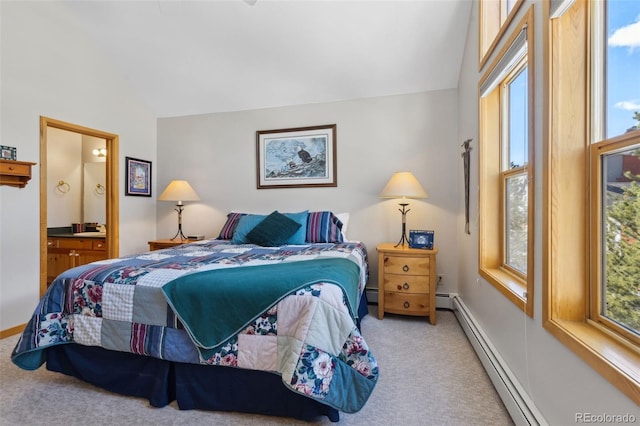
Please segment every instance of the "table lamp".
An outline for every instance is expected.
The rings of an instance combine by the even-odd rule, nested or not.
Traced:
[[[183,233],[182,228],[182,213],[184,206],[182,201],[197,201],[201,199],[186,180],[173,180],[165,189],[157,199],[161,201],[177,201],[175,212],[176,210],[178,213],[178,230],[175,236],[170,240],[174,240],[179,237],[182,241],[187,239]]]
[[[403,208],[399,209],[402,215],[402,233],[401,238],[395,248],[408,242],[406,231],[406,214],[411,210],[406,208],[409,204],[405,199],[423,199],[428,197],[428,195],[416,178],[411,172],[396,172],[388,182],[380,194],[380,198],[401,198],[399,205]]]

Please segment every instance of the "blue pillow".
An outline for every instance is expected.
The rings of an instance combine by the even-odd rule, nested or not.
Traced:
[[[230,242],[233,244],[248,244],[250,243],[246,236],[253,228],[266,218],[266,215],[247,214],[247,215],[241,217],[239,220],[234,232],[233,237]]]
[[[307,224],[308,215],[308,211],[305,211],[297,213],[284,213],[285,216],[293,220],[301,225],[298,229],[286,242],[287,244],[296,245],[302,245],[306,244]]]
[[[251,230],[246,237],[251,243],[269,247],[275,247],[283,245],[302,225],[275,210]]]

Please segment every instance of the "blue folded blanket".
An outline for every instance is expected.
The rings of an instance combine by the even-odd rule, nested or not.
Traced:
[[[213,349],[225,342],[228,338],[243,330],[254,319],[294,291],[315,283],[325,282],[339,285],[345,294],[351,316],[356,317],[359,298],[359,267],[352,261],[340,258],[330,258],[237,268],[228,268],[205,271],[184,275],[166,284],[162,288],[168,303],[182,322],[190,336],[204,355],[207,351],[201,349]]]

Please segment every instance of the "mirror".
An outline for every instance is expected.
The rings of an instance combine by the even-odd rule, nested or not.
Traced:
[[[93,154],[93,150],[105,148],[106,140],[99,138],[56,128],[48,127],[47,132],[47,161],[48,165],[47,174],[49,202],[47,210],[47,223],[49,228],[60,227],[69,227],[73,223],[86,223],[91,222],[106,225],[106,156],[97,156]]]

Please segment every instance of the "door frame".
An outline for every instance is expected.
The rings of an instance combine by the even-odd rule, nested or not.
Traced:
[[[112,258],[118,257],[119,249],[119,183],[118,179],[119,153],[119,135],[94,129],[42,116],[40,120],[40,296],[42,297],[47,289],[47,128],[54,128],[99,138],[106,140],[106,148],[108,153],[106,159],[106,187],[105,191],[106,201],[106,219],[107,231],[106,235],[107,257]]]

